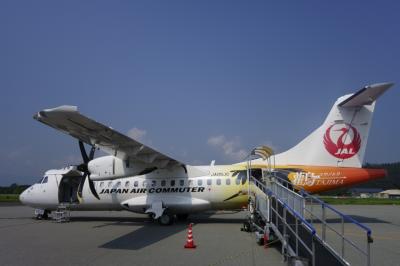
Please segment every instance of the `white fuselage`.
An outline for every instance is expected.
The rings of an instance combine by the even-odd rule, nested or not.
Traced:
[[[71,210],[127,210],[140,213],[144,213],[155,202],[160,201],[164,206],[174,213],[191,213],[214,209],[236,209],[245,206],[247,202],[247,185],[230,175],[229,170],[221,168],[224,170],[216,170],[208,175],[192,177],[183,175],[168,175],[162,171],[157,171],[152,174],[100,181],[94,181],[96,191],[100,199],[95,198],[89,189],[88,180],[85,181],[82,193],[82,199],[80,203],[76,197],[77,187],[81,176],[66,176],[62,170],[51,170],[47,172],[41,182],[33,185],[23,192],[20,197],[21,202],[32,207],[51,211],[56,209],[62,203],[68,203]]]

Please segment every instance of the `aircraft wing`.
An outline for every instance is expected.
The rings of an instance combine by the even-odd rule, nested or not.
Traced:
[[[127,161],[132,162],[136,161],[147,164],[155,165],[161,168],[165,168],[184,164],[151,148],[129,137],[122,134],[111,128],[93,120],[79,113],[77,106],[65,106],[67,105],[43,110],[34,115],[34,119],[69,135],[83,142],[101,149],[110,154]]]

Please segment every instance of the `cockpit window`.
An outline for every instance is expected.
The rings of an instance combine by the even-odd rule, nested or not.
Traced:
[[[41,178],[35,183],[39,184],[43,183],[47,183],[48,181],[48,177],[46,176]]]

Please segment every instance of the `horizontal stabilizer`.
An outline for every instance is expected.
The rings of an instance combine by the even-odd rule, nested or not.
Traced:
[[[393,83],[379,83],[381,84],[376,84],[367,86],[363,88],[346,99],[338,104],[338,106],[343,107],[358,107],[366,105],[370,105],[380,97],[384,92],[392,86],[393,86]]]

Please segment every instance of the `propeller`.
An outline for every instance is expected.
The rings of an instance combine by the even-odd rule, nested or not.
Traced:
[[[87,177],[88,179],[89,187],[92,194],[98,199],[100,199],[95,189],[94,183],[93,182],[90,178],[90,173],[88,169],[88,163],[94,158],[95,148],[96,147],[92,146],[89,155],[87,154],[86,150],[82,141],[79,141],[79,146],[83,161],[84,162],[77,167],[79,171],[83,172],[84,174],[82,178],[78,187],[77,195],[79,202],[82,202],[82,193],[84,184],[86,180]]]

